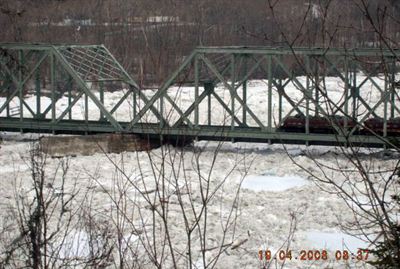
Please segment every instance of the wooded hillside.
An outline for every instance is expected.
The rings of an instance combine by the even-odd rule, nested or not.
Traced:
[[[226,45],[247,46],[284,46],[289,45],[315,47],[382,47],[382,37],[389,42],[391,47],[397,47],[400,36],[399,18],[400,12],[400,2],[395,0],[226,0],[84,0],[0,0],[0,42],[37,42],[54,43],[105,44],[137,79],[145,84],[158,83],[166,78],[171,72],[195,46],[222,46]]]

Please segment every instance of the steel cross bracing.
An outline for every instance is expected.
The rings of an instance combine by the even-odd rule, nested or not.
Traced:
[[[211,140],[224,140],[278,143],[297,143],[331,145],[353,143],[363,146],[382,146],[397,143],[397,134],[392,127],[400,113],[397,70],[399,59],[398,50],[362,49],[347,50],[341,49],[326,49],[242,47],[201,47],[194,50],[164,84],[156,90],[141,89],[138,85],[104,46],[13,44],[0,44],[0,130],[9,131],[66,133],[106,133],[110,132],[147,134],[156,136],[183,137]],[[315,128],[315,120],[322,119],[329,123],[330,128]],[[371,130],[367,123],[371,119],[378,119],[381,124]],[[299,123],[297,119],[303,119],[304,126],[297,127],[289,126],[290,121]],[[380,136],[369,135],[371,131]]]

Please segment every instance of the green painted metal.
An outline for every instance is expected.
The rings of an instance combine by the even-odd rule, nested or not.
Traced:
[[[195,79],[194,77],[195,89],[195,102],[194,107],[195,111],[194,120],[196,128],[198,127],[199,121],[199,101],[200,103],[199,94],[199,60],[197,56],[196,55],[194,62],[194,69],[195,75],[194,73]],[[184,114],[185,118],[189,115],[188,114]]]
[[[246,102],[247,104],[247,84],[248,82],[244,77],[243,82],[239,82],[242,84],[242,98],[245,104]],[[247,68],[248,61],[248,57],[244,57],[243,62],[244,63],[243,70],[246,75],[247,71],[248,67]],[[242,113],[242,120],[245,124],[247,121],[247,114],[246,110],[243,110]]]
[[[267,96],[268,102],[268,131],[271,132],[272,130],[272,90],[273,90],[272,86],[273,86],[272,82],[273,78],[272,69],[272,58],[270,55],[268,59],[268,64],[267,69],[268,67],[268,98]]]
[[[64,133],[94,133],[103,132],[134,133],[156,136],[186,136],[201,139],[215,140],[295,143],[333,145],[354,143],[361,146],[393,146],[397,138],[388,131],[388,121],[400,116],[398,85],[396,78],[400,50],[363,49],[279,48],[249,47],[200,47],[194,50],[158,90],[152,93],[141,88],[107,49],[102,45],[0,44],[0,130]],[[369,118],[379,118],[383,119],[382,137],[368,136],[360,132]],[[320,134],[314,132],[310,123],[312,117],[324,116],[333,128],[332,133]],[[340,79],[341,83],[336,90],[342,94],[340,100],[333,100],[326,88],[327,78],[332,76]],[[304,130],[289,132],[283,128],[287,120],[296,115],[305,119]],[[109,87],[118,87],[122,90],[119,99],[110,103],[107,97]],[[187,94],[188,86],[193,92],[194,99],[182,107],[181,100],[183,94]],[[265,83],[262,92],[253,93],[249,83]],[[131,108],[129,114],[120,120],[120,110],[128,104]],[[366,93],[366,87],[379,98],[372,102]],[[344,117],[344,127],[337,123],[337,117]],[[50,105],[44,107],[43,98],[50,98]],[[358,124],[350,128],[350,119],[357,120]],[[262,111],[255,110],[253,106],[258,103]],[[180,93],[182,84],[186,90]],[[378,83],[377,77],[385,82]]]

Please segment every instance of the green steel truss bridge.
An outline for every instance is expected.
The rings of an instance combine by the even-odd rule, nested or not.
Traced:
[[[396,142],[396,133],[392,129],[390,122],[396,119],[400,114],[398,82],[399,51],[374,49],[326,49],[243,47],[200,47],[194,50],[171,76],[156,90],[142,89],[104,46],[20,44],[0,44],[0,131],[43,132],[77,134],[100,133],[131,133],[155,136],[212,140],[245,141],[271,143],[338,145],[354,144],[379,147]],[[372,118],[378,118],[384,123],[373,130],[378,136],[369,135],[364,131],[365,123]],[[312,125],[314,120],[323,117],[332,126],[329,131],[317,131]],[[296,130],[285,128],[285,121],[294,118],[304,118],[304,127]]]

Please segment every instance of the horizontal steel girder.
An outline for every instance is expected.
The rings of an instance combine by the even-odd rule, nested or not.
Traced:
[[[163,128],[156,124],[139,124],[131,132],[137,134],[148,135],[156,137],[162,136],[179,138],[180,137],[217,141],[232,140],[243,142],[281,143],[284,142],[290,144],[303,144],[307,142],[314,145],[349,145],[349,143],[360,146],[381,147],[385,145],[385,142],[373,136],[368,136],[354,135],[348,139],[344,136],[325,134],[304,134],[280,132],[267,132],[263,131],[259,128],[238,128],[232,131],[229,127],[222,128],[219,126],[200,126],[199,130],[190,129],[183,125],[179,127],[167,128]],[[0,129],[4,131],[16,131],[45,133],[54,131],[58,134],[77,134],[100,133],[113,133],[115,130],[107,123],[94,121],[88,122],[76,120],[63,120],[53,126],[50,120],[26,120],[23,122],[6,118],[0,118]],[[120,126],[127,126],[130,122],[120,122]]]

